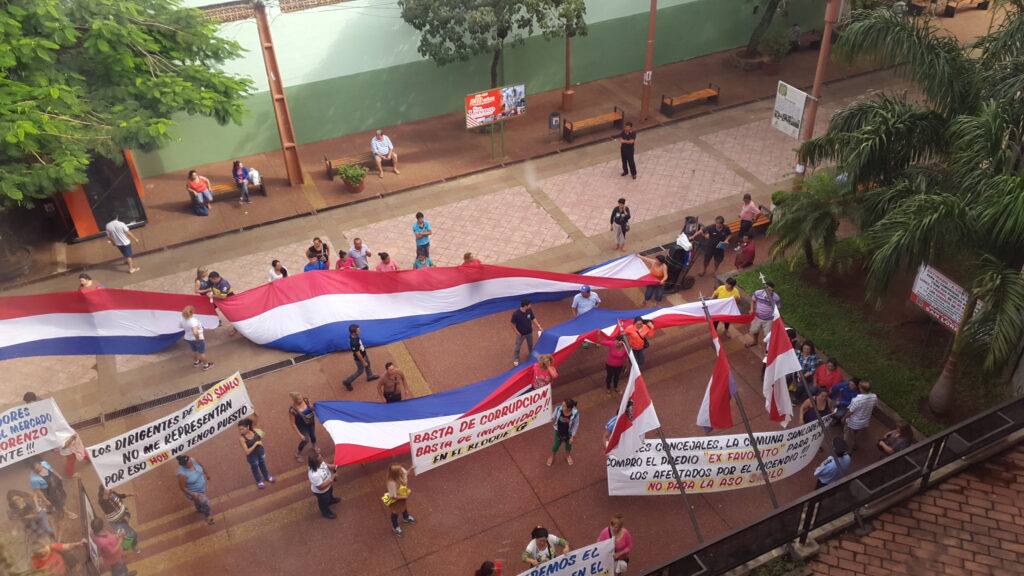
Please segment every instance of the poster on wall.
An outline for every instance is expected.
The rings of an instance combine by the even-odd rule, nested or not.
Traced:
[[[519,84],[492,89],[482,92],[466,95],[465,102],[466,128],[468,129],[526,115],[526,99],[525,84]]]
[[[968,294],[961,286],[930,266],[923,265],[918,269],[909,299],[951,331],[957,332],[968,300]],[[980,300],[974,311],[978,311],[982,306]]]
[[[418,474],[422,473],[499,443],[542,425],[549,424],[552,412],[551,387],[547,386],[513,398],[496,407],[481,413],[470,415],[440,426],[410,434],[410,451],[413,457],[413,464]]]
[[[240,374],[236,374],[217,383],[189,405],[174,413],[104,442],[86,448],[103,485],[108,488],[119,485],[174,459],[186,451],[235,426],[237,422],[252,414],[254,410]]]
[[[772,126],[793,138],[799,139],[801,130],[807,97],[806,93],[792,86],[780,81],[777,87],[775,103],[771,122]]]
[[[746,434],[667,440],[684,488],[689,493],[718,492],[762,485],[764,481],[764,472],[760,471],[757,461]],[[679,494],[679,487],[675,481],[670,461],[660,440],[647,440],[635,455],[624,458],[608,457],[606,462],[609,495],[621,496]],[[823,431],[816,421],[787,431],[754,433],[769,480],[773,482],[795,474],[816,459],[823,439]],[[831,423],[831,417],[824,417],[826,427]]]
[[[61,447],[74,435],[74,431],[67,422],[53,399],[49,398],[35,402],[14,407],[0,413],[0,468],[42,453]]]

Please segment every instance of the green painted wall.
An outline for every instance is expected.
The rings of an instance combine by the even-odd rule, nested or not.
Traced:
[[[490,58],[484,55],[467,62],[439,68],[432,61],[422,60],[286,87],[298,144],[306,144],[383,126],[398,124],[460,110],[463,95],[488,87]],[[177,117],[180,140],[154,153],[137,154],[138,167],[144,177],[280,148],[269,94],[263,91],[248,98],[249,115],[243,125],[220,126],[207,118]],[[745,0],[695,0],[659,10],[654,63],[660,65],[744,45],[760,17]],[[588,36],[573,40],[573,82],[586,82],[640,70],[643,65],[648,18],[645,12],[590,24]],[[505,54],[504,83],[526,83],[530,94],[559,88],[564,80],[564,39],[550,41],[535,36]],[[790,0],[789,15],[776,17],[776,25],[789,26],[797,22],[806,29],[816,26],[823,16],[824,3],[819,0]]]

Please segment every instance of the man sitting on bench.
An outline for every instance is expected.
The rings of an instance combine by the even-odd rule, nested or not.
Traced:
[[[379,178],[383,178],[383,174],[382,161],[387,160],[392,162],[395,174],[400,174],[398,167],[398,158],[391,140],[381,130],[377,130],[376,135],[371,141],[371,147],[379,174]]]

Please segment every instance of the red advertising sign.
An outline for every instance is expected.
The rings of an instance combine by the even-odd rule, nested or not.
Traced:
[[[930,315],[950,330],[957,332],[960,328],[959,324],[968,298],[967,292],[953,281],[930,266],[921,266],[915,278],[910,299]],[[976,310],[982,306],[980,301]]]
[[[466,129],[526,115],[526,96],[524,83],[467,95],[465,99]]]

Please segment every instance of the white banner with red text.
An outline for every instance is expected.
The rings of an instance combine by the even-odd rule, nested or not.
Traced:
[[[490,410],[463,417],[443,425],[410,434],[410,449],[414,466],[418,474],[430,470],[511,438],[539,426],[549,423],[552,411],[551,386],[546,386],[513,398]]]
[[[240,374],[236,372],[233,376],[218,382],[189,405],[174,413],[109,440],[86,448],[103,485],[108,488],[119,485],[171,460],[190,449],[229,429],[239,421],[253,414],[254,410]]]
[[[613,556],[614,550],[614,539],[607,539],[588,546],[577,549],[556,557],[535,567],[520,573],[519,576],[613,576],[615,563]]]
[[[690,493],[717,492],[762,485],[764,481],[764,474],[759,468],[755,453],[746,434],[667,440],[671,453],[685,490]],[[679,494],[679,488],[674,478],[670,459],[666,454],[661,440],[648,439],[636,454],[625,458],[608,457],[606,461],[609,495],[621,496]],[[823,440],[823,432],[816,421],[796,428],[779,432],[766,432],[753,434],[760,451],[769,480],[773,482],[787,477],[801,470],[819,456],[818,452]],[[831,416],[826,416],[823,421],[826,427],[831,423]]]
[[[0,413],[0,468],[39,454],[61,447],[74,435],[74,431],[67,422],[53,399],[48,398],[43,400],[11,408]]]

